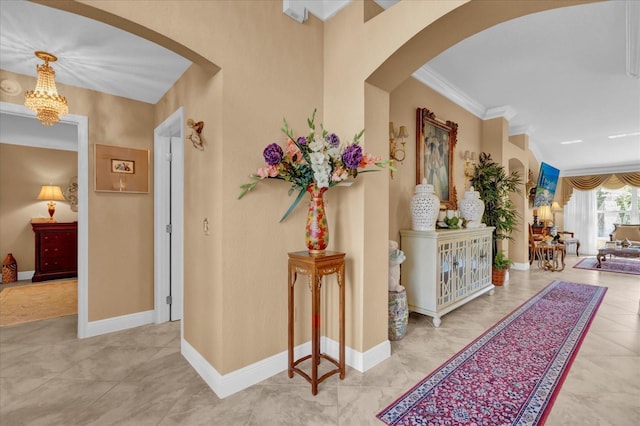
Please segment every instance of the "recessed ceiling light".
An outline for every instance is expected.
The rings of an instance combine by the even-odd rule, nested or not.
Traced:
[[[563,141],[559,143],[561,144],[569,144],[582,143],[583,141],[584,140],[575,140]]]
[[[622,134],[608,136],[609,139],[613,139],[626,137],[631,136],[636,136],[640,135],[640,132],[632,132],[634,133]]]

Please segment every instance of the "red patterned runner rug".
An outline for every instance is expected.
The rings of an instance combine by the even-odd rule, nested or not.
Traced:
[[[640,275],[640,260],[617,258],[608,258],[602,261],[600,269],[597,266],[597,259],[594,257],[588,257],[579,261],[574,267],[578,269],[586,269],[604,272],[613,272]]]
[[[603,287],[556,280],[500,321],[376,416],[388,425],[538,425],[543,424],[594,317],[607,289]]]

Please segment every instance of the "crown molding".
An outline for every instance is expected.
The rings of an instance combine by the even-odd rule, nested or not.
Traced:
[[[484,119],[486,108],[481,104],[454,85],[427,65],[424,65],[412,74],[414,78],[426,85],[461,107],[475,115],[480,119]]]
[[[525,134],[530,137],[533,133],[534,129],[534,126],[530,125],[520,125],[518,126],[510,126],[509,133],[510,136],[516,135]]]
[[[307,19],[308,13],[312,14],[322,21],[325,21],[333,16],[349,4],[352,0],[283,0],[283,12],[301,24]]]
[[[591,168],[578,169],[574,169],[563,171],[561,171],[560,176],[563,177],[604,174],[615,173],[640,172],[640,167],[636,164],[623,164],[609,167]]]
[[[479,118],[485,120],[502,117],[509,121],[518,114],[517,110],[511,106],[507,105],[491,108],[487,108],[450,82],[426,64],[412,74],[413,77],[456,104],[465,109]],[[520,134],[526,132],[531,132],[533,127],[526,125],[510,128],[510,135],[515,134]]]
[[[483,119],[485,120],[492,119],[500,117],[504,118],[508,121],[512,121],[510,120],[517,115],[517,110],[509,105],[502,106],[491,108],[486,110]]]
[[[317,0],[313,1],[301,1],[305,6],[308,10],[312,14],[323,21],[325,21],[333,16],[349,4],[352,0],[322,0],[320,1]]]

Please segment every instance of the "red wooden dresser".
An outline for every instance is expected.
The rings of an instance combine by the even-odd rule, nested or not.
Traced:
[[[58,222],[42,222],[33,220],[32,227],[35,234],[35,272],[31,282],[36,282],[62,278],[77,277],[77,222],[64,223]]]

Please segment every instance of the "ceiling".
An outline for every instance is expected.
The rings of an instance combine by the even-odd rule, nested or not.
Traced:
[[[612,139],[608,136],[640,132],[640,80],[626,75],[625,1],[605,1],[538,13],[500,24],[464,40],[441,54],[415,72],[413,76],[482,119],[501,115],[509,119],[511,134],[527,133],[536,158],[560,169],[563,175],[619,171],[640,170],[640,134]],[[89,19],[26,1],[0,1],[0,68],[22,74],[35,76],[35,65],[41,62],[32,54],[37,50],[46,50],[58,56],[59,60],[53,64],[58,82],[155,104],[192,63],[166,49],[131,34]],[[284,0],[283,10],[290,6],[303,7],[321,19],[328,19],[351,0],[306,0],[295,2]],[[18,91],[32,88],[19,88],[3,80],[0,90],[22,96]],[[384,8],[393,7],[395,0],[376,0]],[[560,142],[575,140],[583,141],[567,145]],[[633,8],[640,22],[640,7]]]
[[[35,65],[43,63],[33,54],[40,49],[58,56],[58,61],[51,64],[56,73],[56,82],[82,87],[153,104],[157,102],[192,63],[188,60],[162,47],[139,37],[100,22],[53,8],[25,1],[0,1],[0,67],[13,72],[36,76]],[[33,88],[22,88],[29,91]]]

